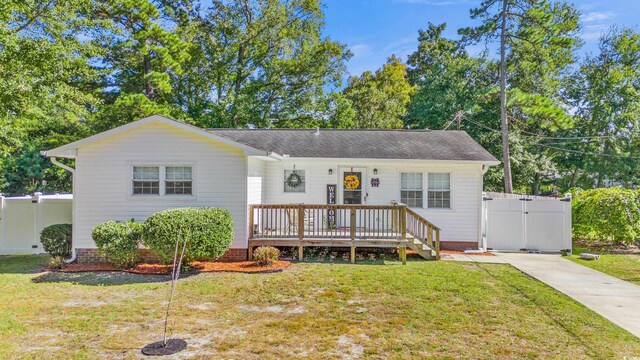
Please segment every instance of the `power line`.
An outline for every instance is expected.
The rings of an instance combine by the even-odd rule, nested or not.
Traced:
[[[544,144],[537,143],[532,145],[544,147],[556,150],[564,151],[566,152],[579,154],[586,155],[600,156],[616,158],[627,159],[640,159],[640,157],[636,156],[626,156],[610,154],[601,153],[587,152],[579,150],[568,149],[557,147],[551,146]]]
[[[536,134],[522,130],[519,130],[519,135],[530,137],[534,137],[539,139],[550,140],[578,140],[583,139],[587,140],[590,139],[594,139],[611,138],[611,136],[603,136],[581,137],[560,137],[548,136]],[[463,120],[467,121],[475,125],[485,129],[491,131],[498,133],[501,133],[501,131],[487,126],[483,124],[474,121],[467,118],[463,118]],[[515,134],[512,131],[511,134]]]

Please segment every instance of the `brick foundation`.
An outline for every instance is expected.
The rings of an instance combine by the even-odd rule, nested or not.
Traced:
[[[440,244],[440,249],[444,250],[448,250],[461,251],[473,249],[473,250],[478,249],[478,243],[476,242],[471,242],[451,241],[441,241]]]
[[[102,263],[106,262],[102,256],[99,253],[97,249],[83,248],[77,248],[77,262],[81,264],[89,264]],[[237,248],[235,249],[230,249],[216,261],[242,261],[247,260],[247,249]],[[160,261],[159,257],[148,249],[139,249],[138,251],[142,262],[149,263],[156,263]]]

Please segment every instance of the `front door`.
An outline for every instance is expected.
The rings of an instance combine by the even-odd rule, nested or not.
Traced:
[[[364,204],[366,199],[366,174],[364,168],[343,168],[340,172],[340,177],[342,193],[342,204]]]

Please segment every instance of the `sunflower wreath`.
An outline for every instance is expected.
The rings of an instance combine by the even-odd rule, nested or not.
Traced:
[[[360,181],[358,177],[355,175],[346,175],[344,179],[344,185],[345,189],[350,190],[354,190],[358,189],[360,185]]]

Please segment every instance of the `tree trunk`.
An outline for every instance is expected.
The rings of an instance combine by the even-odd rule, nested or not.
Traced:
[[[534,182],[532,186],[532,194],[535,195],[539,195],[540,183],[541,182],[540,175],[539,173],[535,173],[534,178]]]
[[[576,186],[579,176],[579,168],[576,166],[574,169],[569,186],[571,188]]]
[[[505,191],[507,193],[513,193],[509,150],[508,127],[507,111],[506,86],[506,28],[508,5],[508,0],[503,0],[503,3],[501,17],[502,22],[501,27],[500,52],[501,56],[500,61],[500,88],[501,126],[503,149],[504,179]]]

